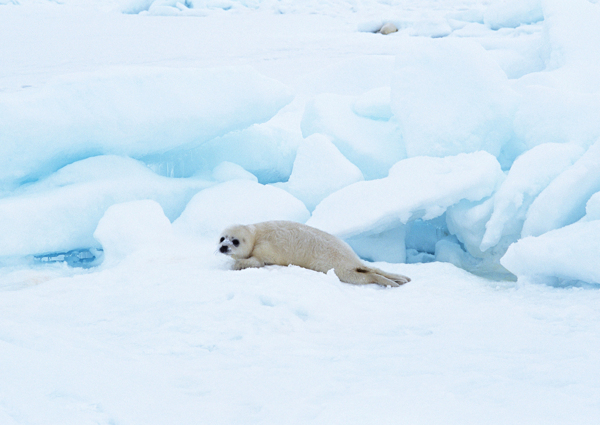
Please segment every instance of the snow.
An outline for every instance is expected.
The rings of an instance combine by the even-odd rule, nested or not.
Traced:
[[[392,83],[392,110],[399,122],[408,157],[421,156],[443,156],[456,155],[462,152],[472,152],[484,150],[498,156],[502,148],[512,137],[511,121],[516,107],[516,95],[510,87],[507,76],[484,48],[472,41],[460,38],[431,39],[427,38],[408,38],[402,42],[396,60],[396,67]]]
[[[238,179],[222,183],[197,193],[189,202],[183,212],[173,223],[174,229],[182,235],[209,236],[216,237],[225,228],[233,224],[251,224],[257,222],[272,220],[286,220],[300,222],[304,222],[309,218],[310,213],[301,201],[282,189],[244,179]]]
[[[600,139],[582,155],[574,164],[553,180],[550,184],[533,202],[527,213],[527,216],[523,225],[522,236],[538,236],[544,233],[573,223],[584,216],[586,203],[594,193],[600,191]],[[556,202],[559,198],[561,202]]]
[[[361,170],[344,156],[327,137],[321,134],[315,134],[306,138],[298,148],[292,172],[287,183],[276,183],[275,186],[284,189],[302,201],[311,212],[316,206],[326,197],[342,188],[358,181],[364,180]]]
[[[104,267],[113,266],[132,253],[141,249],[155,251],[173,240],[173,230],[170,222],[157,202],[152,200],[138,200],[113,205],[108,208],[99,222],[93,236],[99,241],[104,251]]]
[[[162,152],[184,145],[200,144],[235,130],[243,129],[255,123],[267,121],[292,99],[290,92],[282,83],[267,79],[251,68],[179,69],[144,67],[117,67],[88,73],[64,75],[40,88],[32,87],[17,93],[7,93],[0,96],[0,113],[4,118],[0,124],[0,156],[2,160],[0,178],[4,182],[34,180],[75,160],[98,154],[118,154],[138,158],[157,152]]]
[[[379,178],[385,176],[390,167],[396,162],[406,157],[405,151],[401,136],[395,123],[358,114],[353,110],[353,106],[363,99],[351,96],[343,96],[329,93],[319,95],[307,104],[301,123],[302,133],[305,138],[316,133],[324,134],[332,138],[333,142],[343,155],[359,167],[367,179]]]
[[[541,0],[502,0],[491,4],[484,12],[484,23],[493,30],[497,30],[506,27],[515,28],[523,24],[529,24],[541,21],[544,19],[542,4]]]
[[[581,282],[591,284],[600,284],[600,274],[596,262],[600,255],[600,244],[598,243],[600,235],[600,220],[593,220],[588,222],[575,223],[543,234],[537,237],[525,237],[509,247],[508,251],[501,261],[504,266],[520,278],[524,277],[548,284],[571,284]]]
[[[596,220],[600,219],[600,191],[591,196],[586,205],[586,214],[581,221],[589,221]]]
[[[0,199],[0,225],[3,230],[0,234],[0,256],[18,256],[68,251],[79,248],[100,247],[92,235],[105,211],[113,204],[134,200],[152,199],[161,204],[170,220],[177,218],[195,193],[209,186],[208,182],[194,178],[176,180],[156,175],[141,163],[130,158],[108,155],[88,158],[68,165],[43,180],[26,187],[18,194]]]
[[[256,182],[259,182],[256,176],[246,170],[238,164],[226,161],[222,161],[218,166],[214,168],[212,172],[212,176],[216,181],[221,182],[238,179],[249,180]]]
[[[480,249],[484,251],[499,243],[502,236],[514,233],[520,235],[525,215],[532,203],[545,188],[560,174],[577,160],[584,152],[578,145],[547,143],[535,147],[526,152],[515,160],[503,184],[494,195],[494,203],[493,212],[486,226],[485,233],[482,237]]]
[[[320,423],[535,424],[595,423],[600,415],[600,307],[600,171],[600,83],[600,4],[594,0],[305,0],[0,0],[0,289],[0,424],[143,424]],[[229,224],[281,219],[311,224],[343,237],[363,259],[382,269],[411,276],[412,281],[398,289],[342,284],[333,273],[323,274],[293,266],[231,271],[231,260],[216,251],[219,233]],[[387,35],[376,32],[388,22],[399,30]]]
[[[343,238],[354,236],[367,232],[380,232],[421,218],[427,220],[437,217],[444,213],[446,208],[464,199],[476,201],[492,194],[503,177],[500,166],[495,157],[485,152],[480,152],[440,158],[428,157],[416,157],[400,161],[392,167],[387,178],[355,183],[334,193],[322,201],[316,208],[307,224],[311,225]]]

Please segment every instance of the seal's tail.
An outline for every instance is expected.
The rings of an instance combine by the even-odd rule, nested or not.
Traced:
[[[402,285],[411,281],[409,277],[402,275],[386,272],[376,268],[370,268],[369,271],[374,274],[381,276],[394,282],[398,285]]]
[[[351,270],[340,270],[336,269],[335,272],[337,274],[341,281],[348,283],[359,284],[376,284],[384,286],[399,286],[410,281],[410,278],[405,276],[388,273],[375,268],[362,267],[358,267]]]

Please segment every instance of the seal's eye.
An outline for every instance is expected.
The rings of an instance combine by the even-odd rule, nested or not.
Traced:
[[[240,243],[238,239],[233,239],[232,242],[235,247],[239,246],[239,242]]]
[[[225,238],[223,237],[221,237],[219,241],[219,243],[222,243],[223,242]]]

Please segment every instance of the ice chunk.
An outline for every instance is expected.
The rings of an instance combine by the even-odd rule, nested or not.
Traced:
[[[171,223],[164,213],[160,205],[154,200],[137,200],[113,205],[107,209],[94,232],[93,236],[101,245],[104,251],[104,264],[108,266],[116,264],[128,255],[137,250],[144,249],[156,249],[168,243],[172,242],[174,237]]]
[[[594,193],[600,191],[600,139],[594,144],[572,165],[568,168],[548,185],[532,203],[527,213],[522,232],[522,236],[538,236],[548,231],[562,227],[575,222],[584,216],[586,203]]]
[[[550,142],[560,143],[573,142],[585,147],[589,146],[600,137],[600,126],[597,125],[600,114],[600,94],[594,93],[581,93],[569,90],[544,86],[542,78],[534,78],[532,74],[527,81],[530,85],[517,88],[523,97],[515,116],[514,132],[525,144],[528,149],[543,143]],[[579,79],[576,75],[568,79]]]
[[[406,263],[405,226],[401,225],[400,226],[378,233],[358,235],[345,240],[361,258],[370,261],[383,261],[393,263]]]
[[[371,90],[390,85],[394,67],[394,60],[393,56],[387,55],[365,55],[345,60],[340,61],[329,66],[304,76],[300,84],[300,90],[304,92],[316,94],[325,93],[344,95],[361,95]]]
[[[343,155],[360,168],[366,179],[379,178],[385,176],[392,165],[406,156],[401,136],[395,123],[388,121],[372,119],[357,115],[353,110],[356,102],[362,100],[353,96],[345,96],[330,94],[323,94],[315,97],[313,101],[308,103],[301,123],[303,136],[307,137],[316,133],[327,134]]]
[[[587,148],[600,137],[600,128],[597,124],[600,113],[600,81],[597,77],[600,73],[600,34],[596,29],[600,20],[600,7],[585,0],[575,0],[567,2],[559,0],[545,0],[544,5],[544,46],[547,71],[532,73],[521,78],[514,87],[523,97],[515,118],[515,134],[530,148],[543,142],[575,142]]]
[[[204,69],[133,67],[116,67],[94,72],[62,76],[44,86],[16,92],[0,94],[0,188],[27,180],[34,180],[76,160],[104,153],[111,153],[139,157],[168,150],[185,145],[197,145],[232,131],[243,129],[255,123],[267,121],[292,99],[289,89],[281,83],[264,77],[250,67]]]
[[[600,256],[600,220],[576,223],[562,228],[550,231],[538,237],[527,237],[510,246],[507,252],[501,260],[502,265],[520,278],[527,278],[537,281],[550,284],[560,284],[582,282],[600,284],[600,266],[598,260]]]
[[[504,27],[515,28],[520,25],[533,23],[544,20],[544,16],[542,7],[541,0],[500,0],[491,4],[484,12],[484,23],[493,30],[497,30]]]
[[[215,167],[212,173],[212,177],[218,182],[222,182],[239,179],[248,180],[258,182],[257,177],[247,171],[242,167],[237,164],[225,161]]]
[[[510,141],[513,136],[513,122],[517,101],[516,93],[510,88],[507,76],[486,50],[473,41],[455,38],[439,39],[422,39],[413,38],[403,40],[402,48],[396,59],[396,69],[392,85],[392,109],[401,129],[408,157],[424,155],[441,157],[460,153],[485,150],[498,157],[504,144]]]
[[[582,92],[597,91],[600,87],[600,83],[596,77],[597,71],[600,66],[600,33],[596,30],[600,21],[600,6],[587,0],[573,0],[566,2],[559,0],[545,0],[543,4],[545,19],[544,23],[547,40],[550,48],[549,68],[554,69],[565,67],[559,74],[567,75],[571,73],[575,74],[580,78],[555,79],[553,73],[546,76],[550,79],[554,79],[553,83],[575,85]],[[589,73],[595,69],[596,73]]]
[[[422,157],[409,158],[394,165],[386,178],[355,183],[336,192],[323,200],[316,208],[307,224],[329,232],[343,238],[348,238],[365,233],[376,234],[420,218],[428,220],[442,215],[448,207],[457,203],[462,199],[477,201],[492,194],[504,177],[499,164],[495,157],[486,152],[479,152],[442,158]]]
[[[198,179],[172,179],[156,175],[140,162],[133,159],[109,155],[89,158],[69,165],[44,180],[29,186],[13,196],[0,199],[0,256],[11,256],[63,252],[80,248],[97,247],[98,243],[92,236],[103,213],[113,204],[134,200],[153,199],[161,205],[169,219],[173,220],[182,212],[188,202],[196,192],[210,185],[206,182]]]
[[[202,191],[193,197],[182,214],[173,224],[174,229],[178,234],[192,236],[203,236],[216,237],[225,227],[235,224],[248,224],[270,220],[287,220],[299,222],[305,222],[310,215],[303,203],[284,190],[271,186],[267,186],[247,180],[233,180],[215,186]]]
[[[583,154],[584,150],[577,145],[569,144],[546,143],[538,146],[526,152],[515,161],[510,170],[506,179],[493,197],[493,212],[490,219],[485,226],[485,230],[480,247],[482,252],[499,243],[502,236],[507,235],[514,235],[514,242],[519,238],[528,208],[537,196],[562,172],[571,165]]]
[[[492,198],[487,198],[483,200],[475,202],[474,201],[464,200],[448,208],[446,215],[446,219],[449,232],[457,237],[459,241],[463,244],[467,252],[476,257],[484,257],[479,248],[485,231],[485,226],[491,216],[494,204]],[[492,255],[488,251],[487,255]]]
[[[597,192],[589,199],[586,205],[586,214],[581,221],[585,221],[600,220],[600,192]]]
[[[287,191],[303,202],[311,212],[317,204],[330,194],[350,184],[363,180],[363,176],[359,168],[346,159],[333,144],[329,138],[320,134],[314,134],[305,139],[298,149],[294,163],[293,170],[288,182],[274,184]]]
[[[243,130],[231,132],[225,135],[211,140],[196,147],[183,146],[164,153],[160,153],[140,158],[146,163],[157,173],[171,177],[188,177],[194,175],[199,175],[208,178],[210,171],[224,162],[235,163],[257,177],[258,181],[265,184],[284,181],[289,178],[298,146],[302,140],[301,131],[293,132],[266,124],[255,125]]]
[[[387,121],[392,117],[391,102],[391,87],[382,87],[380,88],[374,89],[356,98],[356,99],[352,107],[353,112],[357,115],[374,120],[380,120]]]

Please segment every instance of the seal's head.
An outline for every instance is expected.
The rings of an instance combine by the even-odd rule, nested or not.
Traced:
[[[253,226],[236,225],[225,229],[222,233],[219,240],[219,252],[232,257],[235,259],[242,259],[250,257],[250,255],[254,246],[254,239],[252,230]]]

